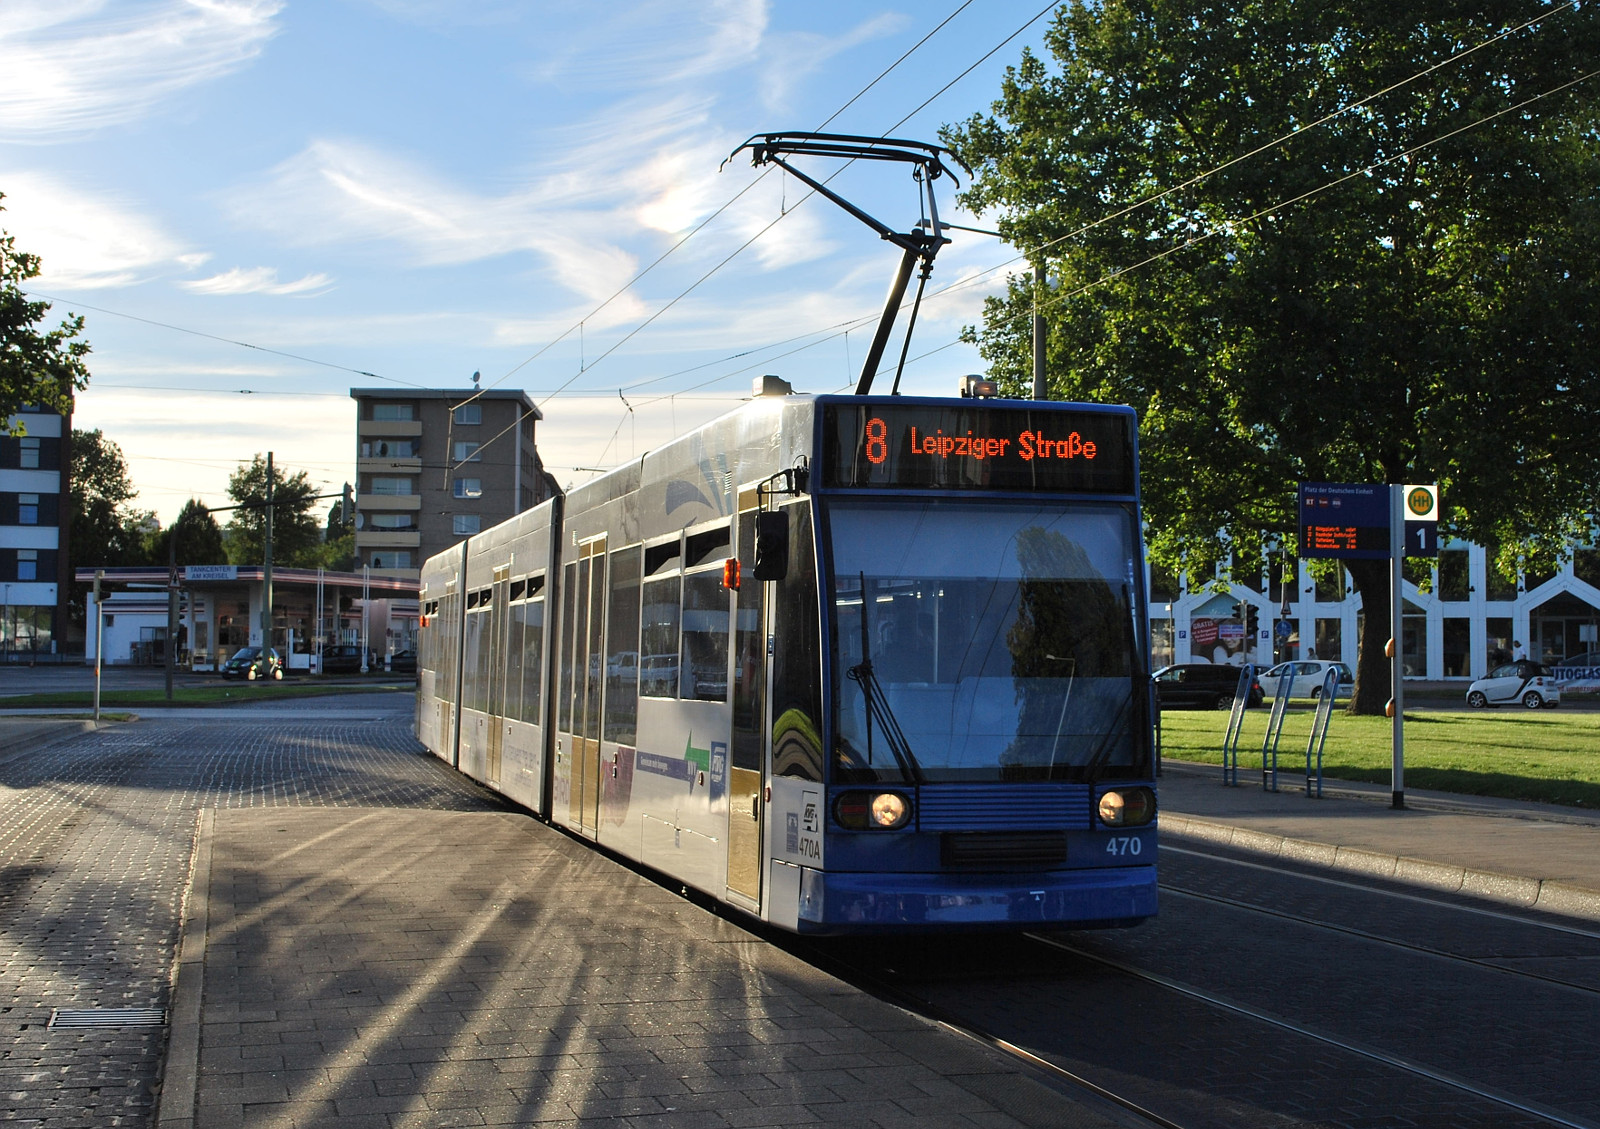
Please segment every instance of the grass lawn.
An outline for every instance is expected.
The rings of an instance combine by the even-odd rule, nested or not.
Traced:
[[[1557,803],[1600,810],[1600,712],[1503,710],[1405,713],[1405,781],[1406,787]],[[1391,720],[1380,717],[1351,717],[1340,709],[1332,717],[1323,756],[1323,770],[1326,777],[1388,784],[1391,778]],[[1169,759],[1219,764],[1230,713],[1223,711],[1165,711],[1162,716],[1162,756]],[[1278,770],[1303,773],[1313,713],[1309,702],[1288,712],[1278,746]],[[1238,748],[1241,773],[1259,773],[1270,708],[1249,709]]]
[[[298,683],[294,681],[272,682],[238,682],[196,687],[175,687],[172,699],[167,698],[164,689],[134,690],[103,690],[101,697],[102,713],[106,708],[153,707],[199,707],[233,705],[259,701],[290,699],[343,694],[360,694],[415,689],[415,683],[408,678],[402,681],[352,685]],[[0,707],[9,709],[66,708],[93,709],[93,691],[66,692],[38,693],[0,698]]]

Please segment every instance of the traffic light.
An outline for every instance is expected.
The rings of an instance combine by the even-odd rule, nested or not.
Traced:
[[[353,491],[350,483],[344,483],[341,504],[341,520],[344,525],[350,525],[354,519]]]
[[[1253,604],[1246,603],[1245,623],[1247,642],[1247,646],[1253,646],[1259,629],[1259,609]]]

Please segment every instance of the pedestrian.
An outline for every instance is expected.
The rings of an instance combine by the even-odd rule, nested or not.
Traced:
[[[1520,662],[1527,658],[1526,650],[1520,642],[1514,639],[1512,642],[1512,661]]]

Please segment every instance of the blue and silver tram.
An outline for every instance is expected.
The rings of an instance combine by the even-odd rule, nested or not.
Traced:
[[[558,825],[771,923],[807,934],[1134,924],[1157,911],[1155,794],[1134,413],[1127,408],[998,400],[768,395],[426,562],[417,733],[436,755]]]

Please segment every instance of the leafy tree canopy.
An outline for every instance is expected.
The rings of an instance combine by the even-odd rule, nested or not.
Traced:
[[[175,521],[169,528],[156,531],[147,542],[147,555],[152,563],[165,564],[169,561],[169,548],[174,553],[176,564],[180,567],[192,564],[216,564],[228,562],[222,532],[208,508],[196,498],[187,501]]]
[[[91,347],[79,338],[84,325],[82,316],[70,316],[54,329],[44,329],[39,326],[50,307],[48,302],[28,300],[21,285],[40,273],[39,257],[16,249],[13,237],[0,230],[0,425],[25,404],[36,404],[64,414],[70,413],[73,392],[86,386],[89,376],[85,358]]]
[[[130,505],[138,494],[132,485],[120,447],[97,430],[72,430],[69,493],[71,510],[68,548],[75,567],[113,567],[141,565],[149,562],[145,543],[148,529],[154,524],[153,514]],[[69,614],[80,623],[85,613],[84,593],[90,586],[73,582],[69,592]]]
[[[318,522],[312,511],[317,491],[303,471],[287,476],[281,467],[274,466],[272,471],[273,493],[273,555],[275,564],[293,567],[317,567],[322,536]],[[250,464],[242,464],[229,478],[228,493],[235,503],[249,508],[234,510],[225,537],[230,562],[237,564],[259,564],[263,562],[267,487],[267,459],[258,453]]]
[[[1030,54],[1008,73],[993,111],[946,131],[946,138],[979,172],[963,203],[997,216],[1003,234],[1057,279],[1041,300],[1049,320],[1048,365],[1052,397],[1133,404],[1141,414],[1143,488],[1153,561],[1206,579],[1237,543],[1248,556],[1265,531],[1292,531],[1297,481],[1440,482],[1446,530],[1533,560],[1550,560],[1590,529],[1600,480],[1600,325],[1600,99],[1600,16],[1593,7],[1496,0],[1470,7],[1433,0],[1399,6],[1375,0],[1264,0],[1226,5],[1159,0],[1075,0],[1060,12],[1046,39],[1054,65]],[[972,334],[1007,392],[1026,396],[1031,377],[1032,280],[1018,275]],[[1363,639],[1357,709],[1382,708],[1382,631]],[[1368,605],[1387,606],[1386,565],[1351,561],[1353,579]],[[1451,57],[1542,15],[1542,21],[1450,62]]]

